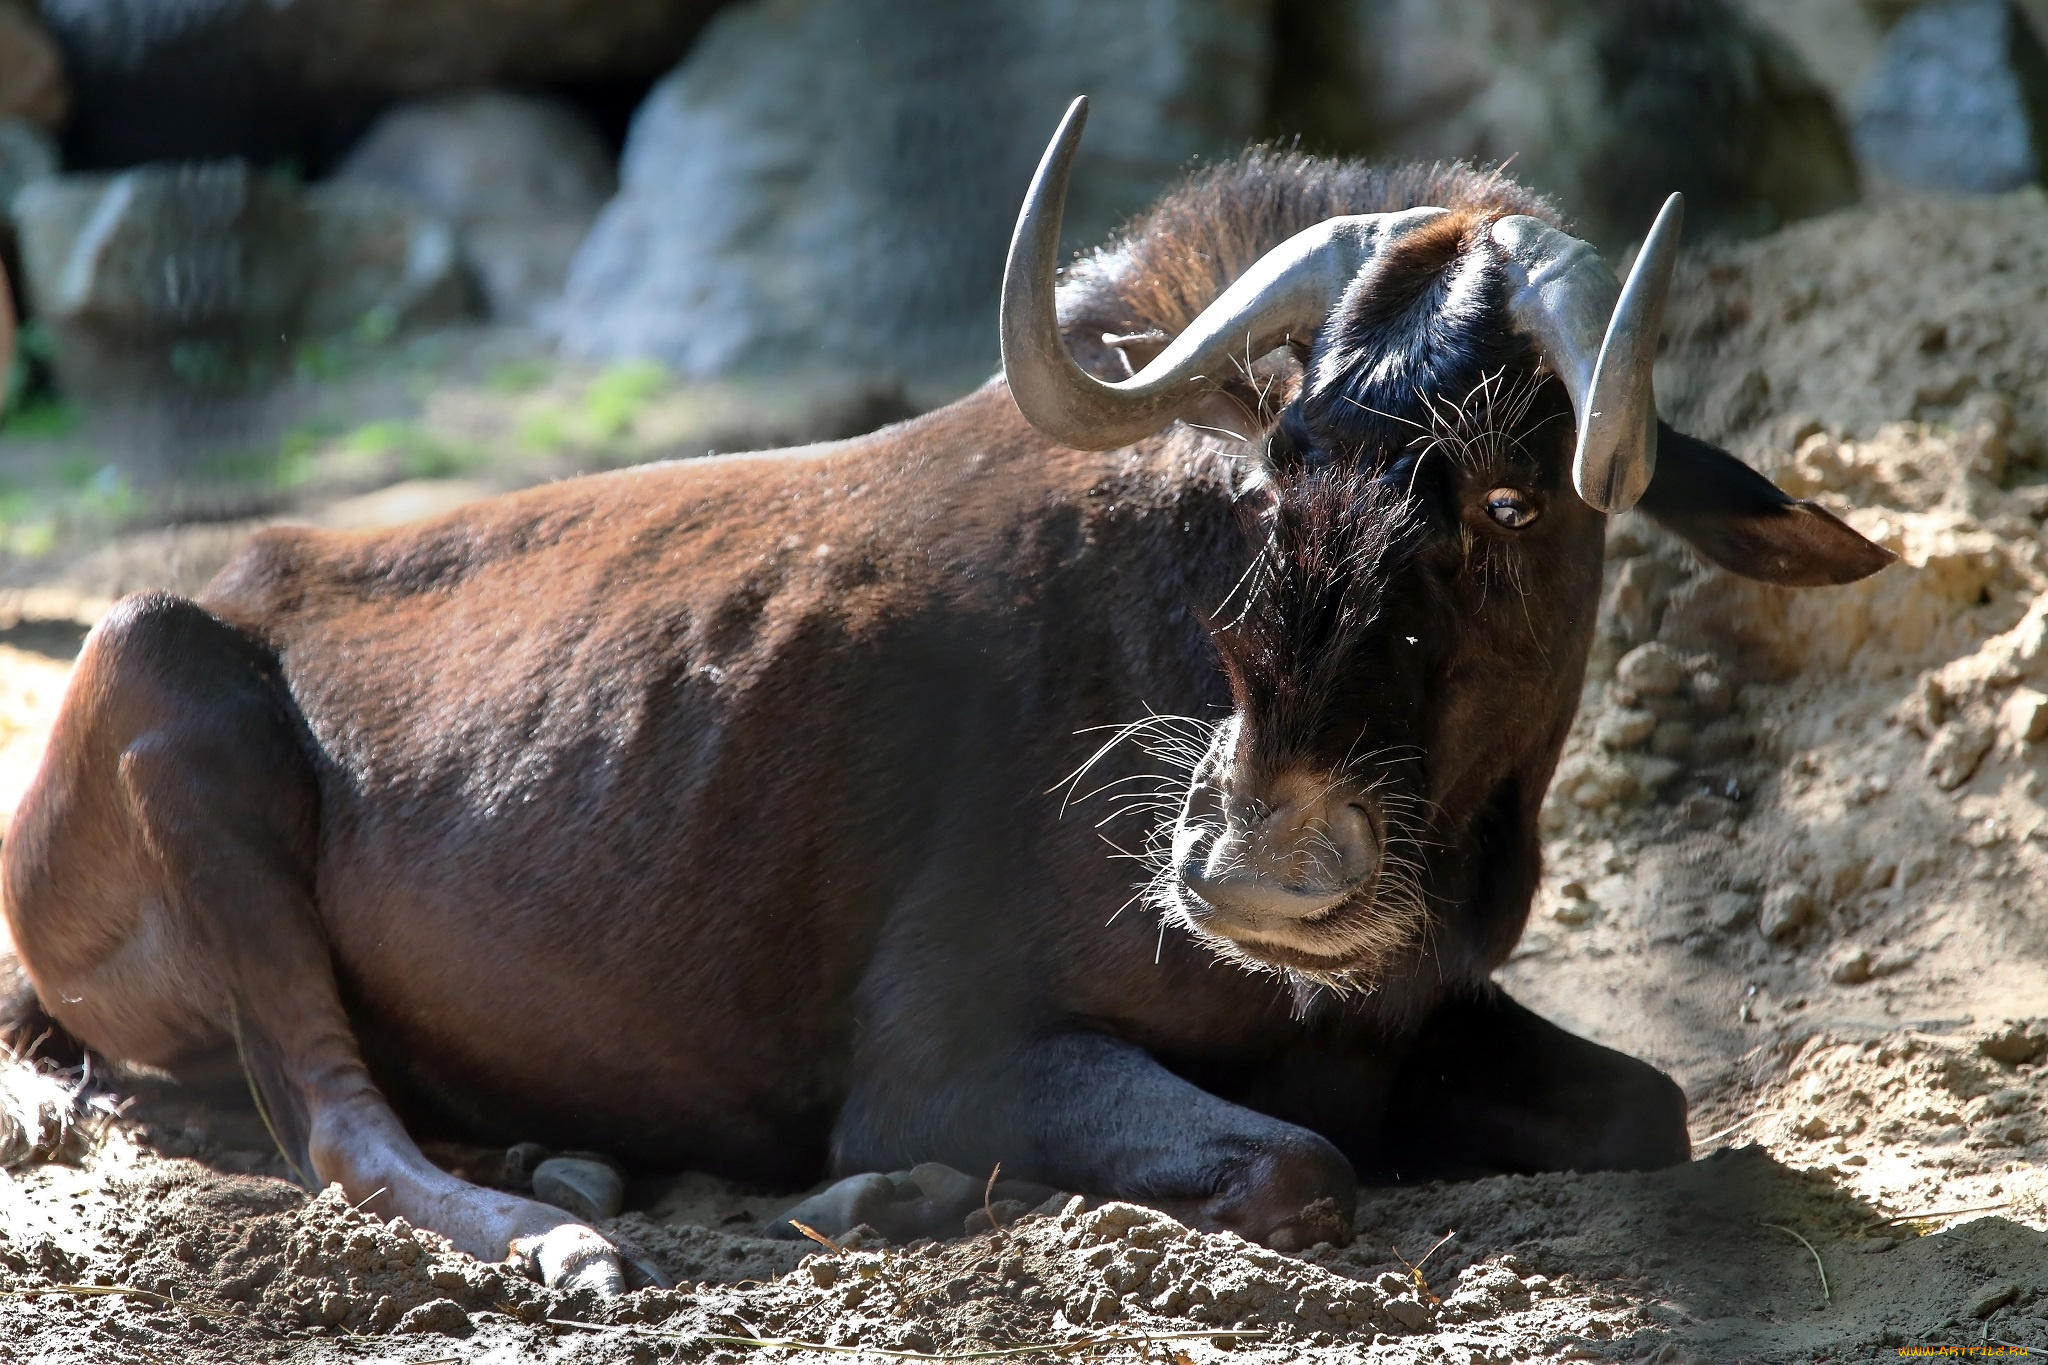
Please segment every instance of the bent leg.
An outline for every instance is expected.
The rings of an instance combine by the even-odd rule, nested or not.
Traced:
[[[1225,1101],[1174,1075],[1142,1049],[1103,1034],[1074,1031],[1026,1042],[1000,1064],[919,1084],[856,1085],[834,1135],[834,1165],[837,1172],[884,1171],[935,1161],[969,1172],[986,1172],[1000,1161],[1005,1177],[1160,1205],[1201,1228],[1230,1230],[1282,1250],[1302,1249],[1321,1241],[1349,1242],[1355,1205],[1355,1181],[1350,1165],[1335,1147],[1317,1134]]]
[[[1425,1022],[1395,1074],[1375,1138],[1354,1154],[1367,1178],[1405,1181],[1547,1171],[1648,1170],[1683,1162],[1690,1157],[1686,1099],[1673,1080],[1647,1063],[1573,1035],[1491,988],[1483,996],[1446,1002]]]
[[[183,599],[152,593],[122,602],[87,641],[43,764],[0,853],[7,919],[20,957],[47,1011],[77,1039],[116,1059],[161,1066],[224,1041],[236,1041],[286,1157],[315,1182],[339,1182],[352,1198],[441,1233],[479,1258],[500,1259],[519,1241],[550,1280],[618,1288],[618,1262],[604,1239],[548,1206],[466,1184],[426,1161],[371,1080],[343,1008],[313,899],[319,792],[299,720],[277,677],[277,661],[254,642]]]

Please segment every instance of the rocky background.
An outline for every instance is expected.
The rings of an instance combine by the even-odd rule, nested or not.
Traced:
[[[0,0],[0,245],[30,327],[14,378],[0,475],[29,487],[51,484],[50,428],[89,428],[67,453],[120,493],[117,522],[192,506],[162,491],[229,474],[290,483],[273,448],[307,418],[306,389],[405,339],[466,324],[519,334],[526,360],[602,369],[650,361],[673,383],[771,386],[808,413],[797,434],[830,434],[942,402],[992,371],[996,288],[1016,202],[1060,108],[1077,91],[1096,101],[1068,222],[1075,246],[1096,241],[1196,162],[1265,137],[1344,154],[1495,162],[1556,197],[1603,249],[1623,253],[1668,190],[1686,191],[1693,237],[1748,237],[1876,195],[2004,191],[2039,179],[2048,67],[2036,29],[2048,0],[1237,0],[989,0],[291,0]],[[54,540],[39,533],[0,536],[13,552]]]

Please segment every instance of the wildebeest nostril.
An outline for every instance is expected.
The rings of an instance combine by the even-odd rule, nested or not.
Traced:
[[[1370,813],[1364,806],[1354,802],[1339,806],[1330,817],[1329,837],[1341,863],[1351,877],[1362,875],[1378,862],[1378,839]]]
[[[1203,842],[1190,841],[1182,850],[1181,882],[1194,897],[1222,916],[1253,922],[1312,918],[1342,903],[1373,875],[1381,859],[1374,818],[1364,804],[1330,793],[1328,783],[1290,774],[1258,797],[1237,793],[1225,801],[1232,817]]]

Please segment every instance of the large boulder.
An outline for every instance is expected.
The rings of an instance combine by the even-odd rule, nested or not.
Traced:
[[[565,299],[563,337],[570,351],[591,357],[652,356],[693,377],[747,371],[856,373],[932,396],[984,377],[996,363],[995,311],[1005,249],[1029,175],[1067,101],[1086,92],[1094,105],[1067,215],[1070,242],[1093,242],[1177,178],[1192,156],[1234,150],[1253,132],[1267,87],[1270,20],[1268,0],[1160,0],[1140,6],[1057,0],[961,5],[948,0],[758,0],[721,13],[683,64],[656,87],[636,116],[622,163],[622,188],[577,255]]]
[[[374,321],[378,329],[458,315],[466,303],[449,229],[396,193],[373,186],[320,186],[307,193],[286,178],[256,172],[242,161],[149,167],[113,175],[60,175],[33,181],[14,200],[27,295],[52,337],[59,382],[98,416],[141,419],[135,427],[155,437],[153,447],[132,449],[133,473],[148,480],[168,475],[189,447],[231,437],[253,399],[289,370],[298,344]]]
[[[1854,102],[1857,146],[1869,164],[1888,180],[1910,188],[1969,193],[1997,193],[2037,181],[2048,166],[2042,138],[2048,134],[2048,56],[2028,19],[2008,0],[1938,0],[1904,17],[1892,30]]]
[[[403,194],[451,225],[493,318],[534,323],[558,301],[572,254],[616,186],[612,155],[582,113],[561,101],[497,92],[477,92],[403,104],[386,114],[340,166],[336,181],[381,186]]]
[[[60,126],[70,111],[70,93],[58,48],[27,3],[0,3],[0,117],[22,118],[46,131]]]
[[[447,224],[399,193],[373,184],[329,182],[309,187],[301,198],[309,230],[310,266],[296,317],[296,333],[315,340],[355,331],[378,336],[399,328],[452,321],[469,313],[470,286],[461,267],[456,238]]]
[[[1276,86],[1269,127],[1303,133],[1326,150],[1507,164],[1518,178],[1557,197],[1594,240],[1615,247],[1640,236],[1667,192],[1688,194],[1688,232],[1755,232],[1842,206],[1858,195],[1854,160],[1836,107],[1787,44],[1721,0],[1305,0],[1286,20],[1279,60],[1292,76]]]
[[[1914,0],[1737,0],[1747,18],[1775,34],[1793,48],[1806,68],[1844,110],[1848,108],[1854,93],[1876,60],[1889,28]]]
[[[35,123],[23,117],[0,116],[0,220],[5,218],[16,195],[28,184],[55,174],[61,166],[55,142]]]
[[[72,163],[88,167],[115,167],[153,160],[240,156],[261,160],[291,157],[318,167],[349,144],[377,111],[394,100],[488,86],[639,88],[676,62],[719,0],[252,0],[43,0],[42,13],[63,49],[77,92],[78,114],[66,137]]]

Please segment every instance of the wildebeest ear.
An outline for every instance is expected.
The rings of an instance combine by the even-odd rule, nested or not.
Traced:
[[[1792,499],[1759,473],[1718,447],[1679,432],[1660,420],[1656,472],[1638,507],[1661,525],[1681,537],[1708,561],[1743,577],[1790,587],[1845,584],[1867,577],[1897,559],[1893,552],[1870,541],[1816,503]]]

